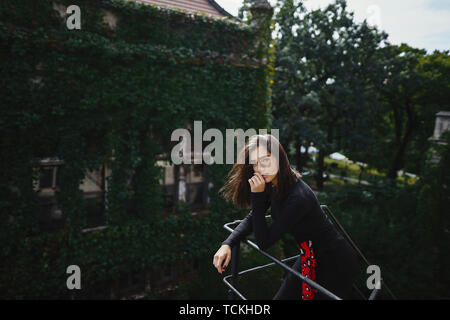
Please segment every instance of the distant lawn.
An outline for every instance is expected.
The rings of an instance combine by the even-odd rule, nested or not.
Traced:
[[[358,164],[343,160],[344,161],[335,160],[325,156],[324,161],[327,167],[326,171],[331,174],[348,177],[355,179],[359,179],[361,168]],[[372,176],[386,177],[386,175],[374,168],[365,168],[360,180],[368,180]],[[410,177],[404,175],[397,178],[397,182],[404,183],[407,178],[406,182],[410,185],[414,184],[418,179]],[[325,184],[345,184],[343,180],[336,178],[330,178]],[[317,164],[310,159],[306,164],[307,168],[316,169]],[[334,163],[335,163],[334,167],[333,169],[332,165]],[[353,182],[347,181],[346,183],[351,183]]]
[[[348,183],[353,183],[348,181],[347,182],[343,180],[338,178],[334,178],[330,177],[327,181],[324,182],[324,185],[325,187],[332,186],[344,185]]]
[[[325,157],[324,161],[328,168],[329,172],[337,175],[341,175],[342,171],[346,171],[344,176],[356,179],[358,179],[360,174],[361,168],[358,164],[347,161],[343,161],[335,160]],[[373,175],[380,176],[384,176],[384,174],[373,168],[366,168],[362,174],[361,179],[363,180]],[[337,166],[336,168],[332,168],[331,164],[335,163]]]
[[[415,184],[418,180],[418,178],[410,177],[409,177],[405,175],[404,175],[400,177],[397,177],[397,181],[399,181],[403,183],[405,183],[405,179],[406,179],[406,183],[409,185],[411,185]]]

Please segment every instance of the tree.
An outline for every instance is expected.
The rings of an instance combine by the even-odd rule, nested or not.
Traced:
[[[307,11],[301,2],[289,0],[277,2],[280,9],[276,16],[279,29],[276,45],[275,85],[273,91],[273,112],[276,126],[285,130],[285,135],[296,142],[297,159],[301,158],[298,140],[314,141],[319,150],[317,166],[317,186],[320,190],[323,185],[323,165],[325,155],[334,151],[340,145],[354,138],[353,130],[360,127],[359,122],[367,121],[367,117],[373,107],[373,98],[376,82],[383,78],[385,72],[378,58],[378,54],[382,46],[387,44],[387,35],[364,22],[359,24],[355,22],[353,13],[346,11],[346,0],[337,0],[323,9]]]
[[[384,82],[379,85],[378,90],[380,94],[379,108],[374,117],[374,125],[377,137],[374,149],[379,156],[374,157],[373,162],[381,170],[386,169],[387,176],[392,179],[397,178],[397,170],[408,168],[418,173],[424,164],[424,155],[429,146],[428,137],[432,136],[435,115],[439,110],[448,110],[449,92],[450,83],[448,74],[450,63],[449,53],[436,52],[428,56],[425,50],[413,48],[404,43],[399,46],[390,46],[383,49],[384,53],[385,68],[387,76]]]

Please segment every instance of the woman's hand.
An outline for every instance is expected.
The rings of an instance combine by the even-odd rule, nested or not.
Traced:
[[[251,191],[252,192],[264,192],[265,188],[265,181],[261,174],[259,173],[255,173],[255,175],[247,181],[250,183]]]
[[[231,248],[230,246],[225,244],[221,246],[214,256],[213,260],[213,264],[220,274],[222,274],[222,273],[228,265],[231,259]]]

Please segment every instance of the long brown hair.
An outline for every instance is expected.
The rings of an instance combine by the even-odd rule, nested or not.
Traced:
[[[227,175],[227,182],[219,189],[219,193],[228,201],[234,203],[238,208],[247,209],[251,206],[251,200],[250,196],[251,192],[250,186],[248,181],[254,174],[253,166],[249,160],[249,152],[260,146],[264,146],[270,155],[276,146],[278,146],[278,170],[277,177],[278,185],[272,199],[284,199],[287,195],[293,185],[301,179],[301,174],[296,170],[291,167],[286,153],[279,141],[273,135],[267,134],[263,135],[255,135],[249,138],[240,152],[238,157],[242,160],[234,164],[232,168]]]

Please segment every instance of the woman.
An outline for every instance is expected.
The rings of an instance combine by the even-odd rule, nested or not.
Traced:
[[[253,231],[258,248],[265,250],[282,238],[285,233],[293,234],[300,249],[301,255],[295,262],[292,268],[343,299],[351,298],[352,284],[359,271],[359,264],[354,250],[329,221],[323,212],[313,191],[301,178],[300,174],[291,168],[285,150],[273,135],[255,135],[248,140],[240,154],[242,160],[235,164],[229,173],[225,185],[219,190],[227,201],[231,201],[239,208],[251,208],[250,212],[223,243],[214,256],[213,263],[219,273],[223,272],[231,260],[231,247]],[[327,297],[289,272],[283,282],[274,299],[326,299]],[[265,213],[270,206],[273,223],[269,228],[266,222]]]

